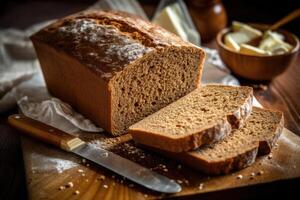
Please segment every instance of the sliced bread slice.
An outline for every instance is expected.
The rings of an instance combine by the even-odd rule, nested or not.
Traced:
[[[243,86],[239,87],[235,86],[211,85],[207,85],[195,90],[184,97],[133,125],[129,128],[129,132],[133,137],[136,142],[145,145],[159,149],[172,152],[181,152],[195,149],[205,144],[209,144],[222,139],[230,133],[232,128],[238,128],[250,114],[252,109],[253,95],[253,88]]]
[[[174,159],[182,162],[207,174],[221,174],[228,173],[231,171],[244,168],[250,165],[255,161],[257,154],[262,155],[268,154],[283,130],[284,119],[281,112],[268,110],[254,107],[252,113],[242,128],[235,130],[227,137],[224,140],[202,147],[190,152],[174,153],[158,150],[161,153]]]

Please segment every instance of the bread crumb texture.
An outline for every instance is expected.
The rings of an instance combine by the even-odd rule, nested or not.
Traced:
[[[216,125],[223,122],[226,116],[235,113],[246,101],[246,100],[252,92],[251,88],[245,87],[242,88],[238,87],[230,87],[218,85],[207,85],[192,92],[175,102],[148,117],[132,126],[130,129],[135,130],[144,130],[165,135],[171,135],[176,137],[180,137],[194,133]]]

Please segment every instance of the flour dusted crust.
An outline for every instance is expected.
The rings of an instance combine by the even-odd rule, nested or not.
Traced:
[[[241,127],[246,119],[251,115],[253,103],[253,94],[251,94],[247,99],[244,104],[241,105],[237,111],[236,111],[232,114],[227,116],[227,118],[229,122],[232,126],[232,127],[237,129]]]
[[[156,25],[142,19],[136,16],[122,12],[109,11],[89,10],[66,17],[55,22],[31,36],[44,76],[49,92],[53,95],[68,103],[82,114],[113,135],[120,135],[126,133],[128,127],[140,120],[199,87],[205,55],[203,50]]]
[[[62,19],[47,27],[31,37],[32,40],[38,40],[48,44],[71,55],[86,65],[94,72],[105,79],[110,79],[118,72],[123,70],[127,65],[148,53],[152,51],[172,46],[191,46],[191,44],[184,41],[175,35],[166,31],[160,27],[127,13],[113,11],[109,12],[94,10],[82,12]]]

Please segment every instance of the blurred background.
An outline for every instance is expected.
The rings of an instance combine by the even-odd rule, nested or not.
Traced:
[[[5,0],[0,3],[0,29],[4,28],[13,27],[23,29],[35,23],[44,21],[45,20],[58,18],[84,9],[96,2],[95,0],[8,0],[10,1]],[[223,4],[228,17],[228,25],[233,20],[243,21],[242,22],[273,23],[293,10],[300,7],[300,0],[294,0],[276,1],[272,0],[222,0],[185,0],[185,3],[188,5],[189,9],[194,8],[195,2],[202,5],[207,10],[210,8],[217,9],[219,8],[213,8],[214,4]],[[150,18],[154,13],[155,9],[159,2],[156,0],[138,0]],[[300,24],[298,19],[283,27],[284,28],[294,33],[298,36],[300,35]],[[198,14],[200,15],[203,10],[200,5]]]

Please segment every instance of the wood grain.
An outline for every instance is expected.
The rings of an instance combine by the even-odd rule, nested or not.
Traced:
[[[167,195],[153,192],[131,182],[99,166],[88,161],[84,162],[79,158],[73,155],[47,145],[40,143],[29,138],[23,138],[23,149],[29,197],[33,200],[46,199],[60,200],[71,199],[93,200],[100,199],[106,200],[113,199],[127,200],[132,199],[155,199],[175,197],[190,197],[210,192],[264,183],[282,179],[287,179],[300,177],[300,159],[298,155],[300,151],[298,147],[300,144],[300,140],[297,136],[285,129],[283,134],[278,141],[278,147],[272,150],[272,160],[266,156],[261,157],[251,166],[235,173],[225,175],[210,177],[188,167],[169,159],[136,146],[128,135],[120,136],[118,140],[110,138],[102,134],[97,134],[81,133],[80,137],[84,140],[88,141],[92,138],[101,143],[94,143],[101,145],[111,151],[177,181],[182,186],[183,190],[179,193],[172,195]],[[257,175],[253,179],[250,178],[252,171]],[[242,175],[243,179],[237,179],[237,175]],[[66,187],[72,181],[73,187]],[[110,146],[102,145],[107,143],[113,144]],[[264,173],[260,175],[256,174],[261,171]],[[289,152],[289,157],[286,156],[286,152]],[[65,186],[66,188],[60,189],[61,186]],[[110,143],[110,139],[115,142]],[[74,193],[79,190],[78,194]]]

